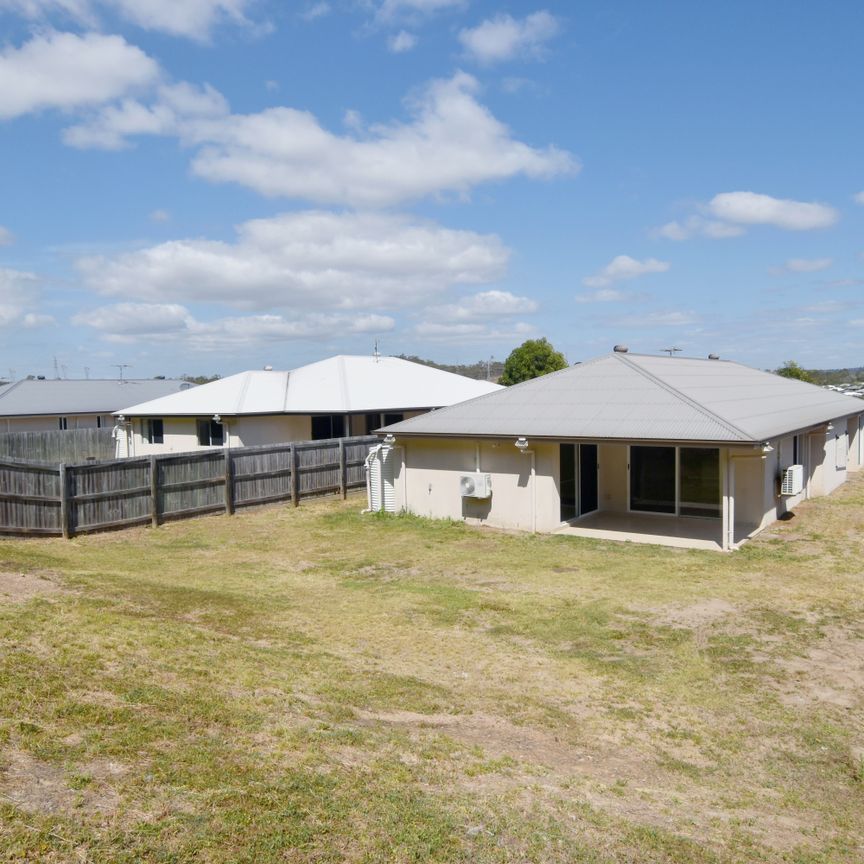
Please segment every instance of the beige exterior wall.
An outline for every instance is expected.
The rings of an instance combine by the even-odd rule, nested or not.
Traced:
[[[628,472],[627,468],[628,448],[626,444],[599,444],[598,449],[598,460],[599,464],[598,479],[599,490],[598,501],[599,509],[617,512],[626,512],[628,508]]]
[[[45,415],[30,417],[0,417],[0,432],[51,431],[57,431],[60,427],[59,420],[60,416],[66,416],[68,429],[87,429],[98,428],[100,417],[103,428],[111,428],[114,424],[114,418],[109,414],[102,415],[88,414],[87,415]]]
[[[405,509],[422,517],[462,519],[475,524],[487,524],[495,527],[526,530],[550,531],[559,525],[558,462],[558,446],[551,444],[539,444],[532,448],[533,453],[521,453],[509,440],[495,443],[458,440],[404,439],[400,444],[396,466],[395,488],[397,509]],[[459,475],[477,470],[479,454],[479,471],[492,474],[492,496],[488,499],[470,499],[460,496]],[[531,477],[532,457],[535,472]]]

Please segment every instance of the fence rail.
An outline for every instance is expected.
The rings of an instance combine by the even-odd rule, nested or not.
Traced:
[[[71,464],[52,465],[0,460],[0,534],[24,536],[28,535],[71,536],[83,533],[184,518],[218,512],[231,513],[242,507],[290,500],[296,507],[304,497],[346,493],[365,484],[364,463],[369,447],[379,440],[374,436],[358,437],[153,456]]]
[[[113,459],[115,455],[115,443],[111,428],[102,428],[37,431],[0,432],[0,459],[61,463],[75,463],[87,460]]]

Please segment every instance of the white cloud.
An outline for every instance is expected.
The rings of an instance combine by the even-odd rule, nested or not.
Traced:
[[[498,290],[489,290],[476,293],[456,303],[427,308],[422,314],[424,318],[437,321],[454,322],[477,321],[493,317],[505,317],[535,312],[538,304],[528,297],[515,295],[511,292]]]
[[[213,28],[222,21],[249,24],[243,13],[255,0],[0,0],[0,10],[10,10],[31,19],[48,19],[57,15],[92,28],[99,25],[100,11],[117,15],[144,29],[158,31],[199,40],[208,38]]]
[[[771,273],[778,274],[784,272],[805,273],[822,271],[830,268],[833,264],[833,259],[829,258],[809,259],[793,258],[787,260],[782,267],[775,268],[771,268]]]
[[[332,10],[330,3],[323,0],[321,2],[317,2],[311,5],[305,12],[301,13],[301,18],[306,21],[309,22],[322,18],[330,14]]]
[[[390,36],[388,40],[388,47],[391,52],[396,53],[405,53],[410,51],[417,45],[417,36],[405,30],[401,30],[396,34]]]
[[[658,311],[641,315],[630,315],[613,320],[609,323],[614,326],[624,326],[642,329],[654,326],[688,326],[698,323],[701,318],[693,311],[669,310],[671,311]]]
[[[864,204],[864,191],[858,193],[853,196],[856,203],[860,204]]]
[[[558,33],[559,27],[557,19],[547,11],[541,10],[521,19],[515,19],[508,14],[500,14],[484,21],[476,27],[461,30],[458,37],[467,56],[482,64],[491,64],[519,58],[536,58],[542,56],[546,43]]]
[[[15,238],[12,232],[4,226],[0,225],[0,247],[12,245],[15,241]]]
[[[575,299],[577,303],[614,302],[620,302],[631,297],[628,292],[624,292],[617,289],[607,288],[601,288],[592,292],[584,292],[576,295]]]
[[[380,4],[377,11],[377,17],[385,21],[404,16],[428,16],[445,10],[463,8],[468,0],[384,0]]]
[[[655,229],[650,234],[655,237],[677,241],[689,239],[694,236],[702,236],[713,239],[721,239],[739,236],[743,234],[744,230],[741,226],[715,220],[706,219],[697,215],[692,215],[683,221],[671,221]]]
[[[74,34],[53,32],[35,37],[18,48],[10,47],[0,53],[0,119],[7,119],[49,108],[69,109],[101,104],[122,96],[131,90],[151,84],[160,75],[157,63],[138,48],[129,44],[121,37],[90,33],[80,36]]]
[[[411,122],[372,126],[368,131],[337,135],[323,128],[311,113],[281,106],[250,115],[230,115],[220,95],[211,88],[198,89],[187,84],[161,89],[155,103],[149,106],[131,100],[104,110],[88,122],[66,130],[66,142],[81,147],[119,148],[130,134],[176,135],[186,145],[199,147],[192,161],[192,172],[210,181],[238,183],[269,197],[281,196],[359,207],[377,207],[448,192],[466,196],[475,185],[521,175],[540,179],[577,172],[579,165],[572,155],[555,147],[535,148],[514,139],[509,129],[477,101],[478,81],[461,71],[450,79],[433,81],[410,103]],[[180,90],[188,97],[188,105],[166,98]]]
[[[162,209],[156,209],[150,213],[150,220],[156,223],[164,223],[170,221],[171,217],[169,211]]]
[[[119,303],[80,313],[71,320],[76,325],[90,327],[100,332],[106,341],[117,343],[150,342],[163,343],[176,342],[192,350],[208,351],[247,346],[251,343],[306,339],[330,338],[335,331],[347,335],[392,331],[395,323],[389,316],[373,314],[354,315],[313,313],[294,315],[289,319],[281,315],[269,314],[222,318],[210,321],[199,320],[184,306],[176,304]]]
[[[424,322],[414,327],[414,333],[420,338],[431,341],[468,343],[476,341],[499,342],[510,342],[520,339],[524,339],[536,333],[536,329],[533,325],[523,322],[518,322],[508,326],[490,326],[484,323],[458,323]]]
[[[21,320],[22,326],[27,329],[35,329],[56,324],[55,318],[49,315],[36,313],[25,313]]]
[[[583,278],[582,282],[588,288],[603,288],[617,282],[628,280],[650,273],[667,272],[670,268],[670,264],[653,258],[646,259],[642,262],[627,255],[619,255],[595,275]]]
[[[0,327],[5,327],[18,323],[27,313],[27,307],[37,304],[40,280],[34,273],[6,268],[0,268]]]
[[[708,208],[714,216],[724,221],[742,225],[771,225],[787,230],[802,231],[828,227],[834,224],[840,216],[835,209],[825,204],[814,202],[801,202],[788,199],[780,199],[767,195],[746,191],[738,191],[717,194],[709,203]]]
[[[317,212],[311,211],[249,221],[238,226],[236,243],[197,239],[177,240],[118,255],[81,258],[77,264],[89,287],[100,293],[158,303],[175,302],[221,303],[237,307],[347,310],[407,306],[435,298],[454,285],[487,283],[502,276],[510,253],[497,236],[450,229],[398,215]]]

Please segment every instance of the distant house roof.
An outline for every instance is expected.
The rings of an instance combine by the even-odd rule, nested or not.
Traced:
[[[247,371],[197,387],[193,391],[131,405],[116,412],[128,416],[203,416],[217,414],[224,416],[252,415],[380,412],[438,407],[453,404],[501,389],[499,385],[474,379],[393,357],[351,356],[339,355],[289,371]]]
[[[25,379],[0,388],[0,417],[23,416],[93,414],[110,414],[131,401],[148,400],[194,387],[187,382],[179,380],[155,379],[138,380],[58,379]]]
[[[726,442],[760,442],[780,434],[796,431],[831,419],[864,412],[861,400],[728,361],[613,353],[461,404],[388,426],[385,431],[403,435],[500,436],[562,438]]]

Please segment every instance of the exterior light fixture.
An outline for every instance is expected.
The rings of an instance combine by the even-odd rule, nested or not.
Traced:
[[[214,422],[218,424],[222,424],[222,420],[221,416],[217,413],[215,414],[214,414],[212,419],[213,421]]]
[[[383,439],[383,443],[388,446],[392,446],[395,442],[395,437],[392,433],[388,433]]]
[[[527,440],[524,436],[518,438],[515,443],[515,447],[524,453],[527,449],[529,445]]]
[[[761,444],[761,448],[763,455],[768,453],[773,452],[774,448],[769,442],[764,442]]]

